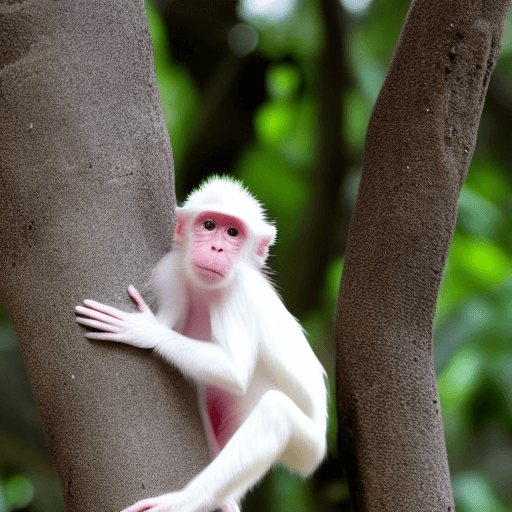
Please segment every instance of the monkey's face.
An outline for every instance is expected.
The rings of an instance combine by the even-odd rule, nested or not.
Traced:
[[[239,218],[219,212],[203,212],[194,221],[191,228],[190,244],[191,264],[191,269],[194,275],[202,284],[215,287],[227,281],[234,268],[236,260],[248,237],[248,231],[245,225]]]

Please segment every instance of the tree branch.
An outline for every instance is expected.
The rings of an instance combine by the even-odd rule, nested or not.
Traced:
[[[339,447],[347,468],[355,511],[431,510],[448,511],[454,509],[433,360],[433,319],[442,272],[456,222],[458,196],[473,154],[478,126],[490,75],[497,59],[509,1],[417,0],[412,3],[385,81],[373,111],[368,130],[362,181],[352,219],[336,317],[338,406],[339,410]]]

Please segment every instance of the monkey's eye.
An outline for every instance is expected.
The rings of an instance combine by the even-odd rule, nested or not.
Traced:
[[[231,227],[227,230],[227,234],[230,236],[234,237],[238,235],[239,233],[239,232],[236,228],[232,227]]]
[[[203,227],[207,230],[211,230],[215,229],[216,225],[214,221],[210,220],[207,220],[203,222]]]

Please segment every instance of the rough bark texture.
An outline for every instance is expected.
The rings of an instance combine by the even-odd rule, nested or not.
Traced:
[[[479,121],[490,76],[498,55],[509,0],[452,0],[417,0],[412,3],[386,79],[373,111],[368,130],[362,181],[352,219],[336,317],[339,444],[342,460],[346,462],[354,508],[358,511],[449,511],[454,509],[433,360],[433,320],[440,281],[456,221],[458,197],[472,157]]]
[[[85,298],[93,298],[125,309],[132,308],[125,289],[130,283],[143,286],[155,261],[170,248],[175,201],[172,156],[153,68],[152,46],[142,0],[39,0],[31,2],[0,1],[0,294],[14,323],[52,457],[59,476],[67,512],[116,511],[138,499],[183,486],[209,459],[195,404],[194,393],[179,375],[148,353],[125,346],[86,341],[72,309]]]

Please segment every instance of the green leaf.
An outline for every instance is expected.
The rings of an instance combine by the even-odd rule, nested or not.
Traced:
[[[439,394],[444,408],[448,410],[459,407],[469,396],[475,387],[481,375],[484,359],[481,353],[473,348],[468,348],[462,349],[456,353],[443,373],[439,376],[438,380]]]
[[[482,197],[493,203],[509,200],[512,187],[509,172],[501,167],[491,156],[484,158],[476,154],[471,164],[471,167],[465,184],[463,190],[468,187]]]
[[[501,505],[495,497],[493,490],[488,480],[481,474],[475,471],[458,474],[453,480],[453,489],[458,511],[463,512],[481,512],[485,511],[500,512],[506,512],[506,508]]]
[[[496,244],[486,239],[480,238],[468,238],[458,237],[456,242],[454,238],[454,245],[453,249],[460,264],[468,274],[472,277],[483,287],[489,287],[499,284],[510,272],[512,263],[510,257]]]
[[[331,304],[336,304],[338,298],[342,271],[344,260],[344,255],[331,261],[328,267],[326,275],[326,289],[324,294],[327,296]]]
[[[255,127],[258,137],[262,143],[272,146],[276,146],[281,142],[283,138],[289,134],[293,126],[295,115],[294,105],[292,103],[283,101],[272,101],[263,105],[256,114],[255,119]]]
[[[504,217],[501,209],[468,186],[464,186],[461,191],[459,202],[459,214],[458,221],[464,230],[473,235],[480,237],[495,238],[499,227],[503,221]]]
[[[266,76],[266,83],[270,96],[275,99],[280,100],[288,98],[296,94],[301,84],[301,77],[300,72],[297,66],[292,64],[274,64],[268,68]]]
[[[4,491],[7,503],[14,509],[24,508],[32,501],[34,493],[34,489],[33,485],[28,478],[20,474],[18,474],[9,478],[4,484]]]

